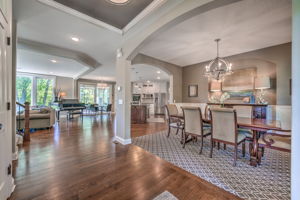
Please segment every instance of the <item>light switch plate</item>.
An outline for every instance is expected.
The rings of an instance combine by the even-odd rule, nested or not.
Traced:
[[[123,104],[123,100],[121,99],[119,99],[118,102],[119,105],[122,105]]]

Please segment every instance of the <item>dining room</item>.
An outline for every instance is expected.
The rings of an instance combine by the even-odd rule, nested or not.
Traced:
[[[156,59],[160,59],[182,67],[182,97],[167,103],[165,114],[167,129],[155,133],[133,138],[132,143],[186,171],[203,179],[243,199],[291,199],[291,150],[292,80],[291,67],[292,63],[291,18],[291,1],[277,1],[277,5],[264,2],[256,2],[244,1],[200,15],[179,24],[156,36],[143,48],[142,52]],[[244,11],[239,20],[234,17],[240,10]],[[229,9],[235,14],[227,15]],[[268,14],[263,12],[264,9],[269,10]],[[187,51],[176,51],[183,48]]]

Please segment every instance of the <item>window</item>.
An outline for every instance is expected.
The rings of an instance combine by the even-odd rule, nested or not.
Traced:
[[[17,76],[16,81],[16,101],[23,104],[26,102],[32,102],[32,77],[22,76]]]
[[[17,102],[21,103],[30,102],[32,106],[49,106],[53,100],[53,92],[55,80],[53,77],[43,76],[38,76],[30,74],[18,74],[16,80],[16,98]]]
[[[42,106],[44,105],[49,106],[53,100],[53,82],[55,82],[51,79],[45,78],[38,78],[36,79],[37,85],[37,90],[36,94],[37,96],[36,101],[36,105],[41,106]]]
[[[95,102],[95,94],[96,86],[94,85],[90,85],[80,84],[80,102],[87,104],[94,104]]]
[[[106,105],[110,104],[110,87],[106,86],[107,87],[98,87],[97,90],[97,103],[100,105]]]

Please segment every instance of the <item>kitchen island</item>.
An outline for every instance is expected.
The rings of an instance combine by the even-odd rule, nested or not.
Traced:
[[[131,123],[136,124],[138,124],[147,123],[148,113],[148,106],[146,105],[131,105]]]

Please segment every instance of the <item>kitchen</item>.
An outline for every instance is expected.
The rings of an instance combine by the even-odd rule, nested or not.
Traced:
[[[132,123],[145,123],[148,121],[158,121],[154,119],[161,118],[164,114],[164,107],[168,101],[169,95],[168,96],[169,81],[162,81],[158,80],[156,81],[152,81],[146,80],[148,81],[132,82],[132,104],[131,109]]]

